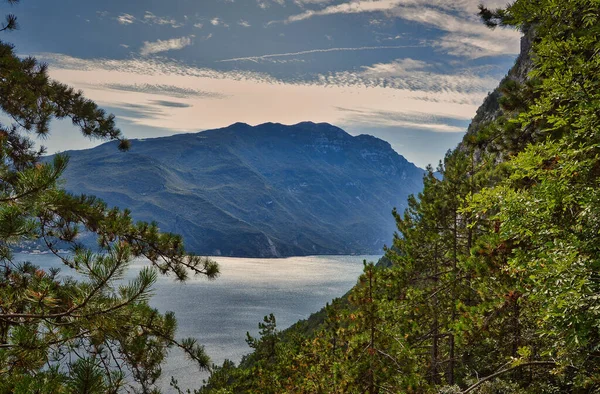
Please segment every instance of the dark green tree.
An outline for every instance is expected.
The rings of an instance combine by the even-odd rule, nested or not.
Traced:
[[[262,360],[270,362],[274,362],[276,357],[276,346],[278,342],[278,332],[276,326],[276,319],[272,312],[269,316],[264,316],[263,321],[258,324],[260,338],[252,337],[248,331],[246,334],[246,341],[249,347],[255,349],[256,355]]]
[[[387,268],[375,271],[368,265],[359,283],[351,292],[351,301],[342,312],[336,311],[317,333],[272,366],[275,376],[292,379],[282,392],[377,392],[467,394],[600,393],[600,59],[600,3],[596,0],[517,0],[501,10],[481,9],[481,17],[488,27],[516,27],[524,33],[526,50],[496,92],[489,96],[459,148],[447,155],[437,174],[430,167],[425,177],[423,193],[409,199],[409,206],[403,215],[395,211],[399,231],[386,255]],[[237,375],[253,380],[241,370]],[[330,351],[334,343],[338,353]]]
[[[59,187],[59,179],[68,162],[68,156],[57,154],[51,163],[42,159],[44,148],[37,148],[31,137],[43,137],[49,135],[51,119],[69,119],[86,137],[118,141],[118,149],[127,150],[129,144],[115,125],[114,117],[107,114],[79,92],[48,78],[46,66],[29,57],[19,58],[10,44],[0,41],[0,108],[9,122],[0,124],[0,393],[120,392],[125,389],[147,393],[156,392],[155,383],[161,372],[161,366],[170,347],[179,346],[202,368],[208,368],[209,360],[202,347],[194,339],[175,340],[176,322],[172,313],[162,314],[147,305],[157,274],[173,275],[177,280],[185,280],[191,273],[215,278],[219,272],[217,264],[209,259],[186,254],[180,236],[160,233],[157,225],[133,221],[129,211],[110,208],[95,197],[68,193]],[[12,249],[24,241],[37,241],[62,260],[66,275],[59,275],[59,269],[44,271],[26,261],[16,261]],[[123,279],[130,262],[136,257],[146,257],[150,263],[134,279],[125,284]],[[95,249],[79,243],[79,235],[84,232],[95,234],[99,243]],[[8,15],[0,30],[6,32],[17,29],[16,16]],[[58,246],[71,249],[68,255],[58,254]],[[68,273],[76,275],[80,280],[69,278]],[[7,0],[11,5],[19,0]]]

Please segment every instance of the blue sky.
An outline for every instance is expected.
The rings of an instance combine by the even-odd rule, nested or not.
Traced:
[[[21,4],[3,9],[18,16],[21,30],[4,35],[2,39],[14,43],[19,54],[35,56],[49,64],[52,77],[84,91],[86,95],[117,116],[118,124],[129,138],[144,138],[223,127],[236,122],[255,124],[270,122],[292,124],[308,120],[335,124],[354,134],[368,133],[389,141],[396,150],[417,165],[436,164],[446,151],[457,144],[486,94],[494,88],[513,63],[519,49],[519,33],[511,30],[488,30],[476,17],[478,0],[155,0],[58,1],[22,0]],[[66,122],[55,122],[53,135],[43,143],[52,151],[90,147],[98,143],[78,136]],[[484,0],[484,4],[493,7],[503,6],[506,1]]]

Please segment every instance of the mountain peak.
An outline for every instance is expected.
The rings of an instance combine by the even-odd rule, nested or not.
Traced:
[[[409,194],[419,193],[422,186],[422,170],[407,162],[385,142],[370,136],[353,137],[338,127],[325,123],[303,122],[295,125],[270,123],[254,126],[239,122],[225,128],[148,140],[144,143],[134,144],[131,153],[121,153],[116,150],[99,147],[84,152],[70,151],[71,164],[65,173],[67,190],[76,193],[95,194],[112,206],[130,207],[135,220],[157,221],[162,230],[182,233],[188,250],[200,254],[251,256],[368,253],[380,252],[385,243],[389,244],[395,227],[392,208],[402,209]]]
[[[222,128],[202,131],[201,133],[206,136],[210,135],[216,138],[223,139],[231,138],[233,135],[237,138],[262,138],[267,136],[287,139],[288,138],[299,138],[310,139],[316,137],[326,138],[330,140],[348,140],[354,138],[344,130],[328,123],[317,123],[310,121],[305,121],[292,125],[288,125],[280,123],[269,122],[260,124],[253,126],[242,122],[238,122],[226,127]]]
[[[251,128],[254,127],[246,123],[242,122],[237,122],[225,128]]]
[[[298,123],[290,125],[274,122],[267,122],[263,123],[253,126],[249,124],[242,122],[237,122],[226,127],[223,129],[238,128],[258,128],[271,127],[294,128],[304,128],[313,129],[317,128],[328,129],[334,129],[343,130],[336,126],[326,122],[321,122],[317,123],[312,121],[303,121]]]

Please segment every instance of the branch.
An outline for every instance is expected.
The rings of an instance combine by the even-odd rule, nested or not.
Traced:
[[[556,366],[557,364],[551,361],[531,361],[533,362],[528,362],[516,365],[499,371],[493,374],[488,376],[481,379],[477,382],[459,394],[467,394],[474,390],[482,384],[487,381],[495,378],[501,375],[524,366],[536,366],[534,365],[543,366]]]
[[[25,346],[18,344],[14,344],[4,343],[0,344],[0,349],[21,348],[27,349],[29,350],[44,349],[51,346],[56,345],[62,345],[67,342],[77,339],[82,338],[91,333],[91,330],[86,330],[73,336],[43,343],[43,345],[35,346]]]
[[[43,184],[28,190],[18,195],[13,196],[0,199],[0,202],[10,202],[18,200],[28,196],[32,194],[40,192],[48,188],[53,184],[55,183],[59,176],[57,173],[54,177],[47,182]]]
[[[193,349],[187,347],[175,339],[169,336],[164,334],[150,326],[143,324],[138,325],[143,329],[144,329],[150,334],[162,339],[177,347],[185,353],[191,359],[199,364],[201,370],[212,372],[212,368],[209,364],[205,365],[204,361],[198,358],[196,354],[193,353]]]
[[[73,312],[85,306],[90,301],[89,297],[93,296],[99,289],[96,289],[87,297],[82,304],[75,305],[68,310],[60,313],[43,315],[45,314],[28,314],[24,313],[4,314],[0,314],[0,320],[27,319],[52,319],[64,317],[69,317],[87,319],[91,317],[106,314],[124,307],[136,301],[147,289],[144,287],[131,297],[123,302],[116,304],[109,308],[85,314],[74,314]]]

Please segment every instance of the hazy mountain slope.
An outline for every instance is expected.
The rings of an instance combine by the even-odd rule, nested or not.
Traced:
[[[394,226],[391,211],[393,207],[403,208],[408,195],[420,191],[423,171],[407,161],[393,150],[388,143],[370,136],[351,136],[339,128],[326,124],[303,123],[293,126],[266,124],[254,127],[238,123],[226,128],[146,140],[134,140],[130,152],[120,153],[112,142],[89,150],[67,152],[72,159],[64,176],[67,190],[96,195],[111,205],[130,208],[135,219],[158,222],[162,230],[183,234],[188,250],[199,253],[244,256],[272,256],[380,252],[384,243],[390,244]]]

